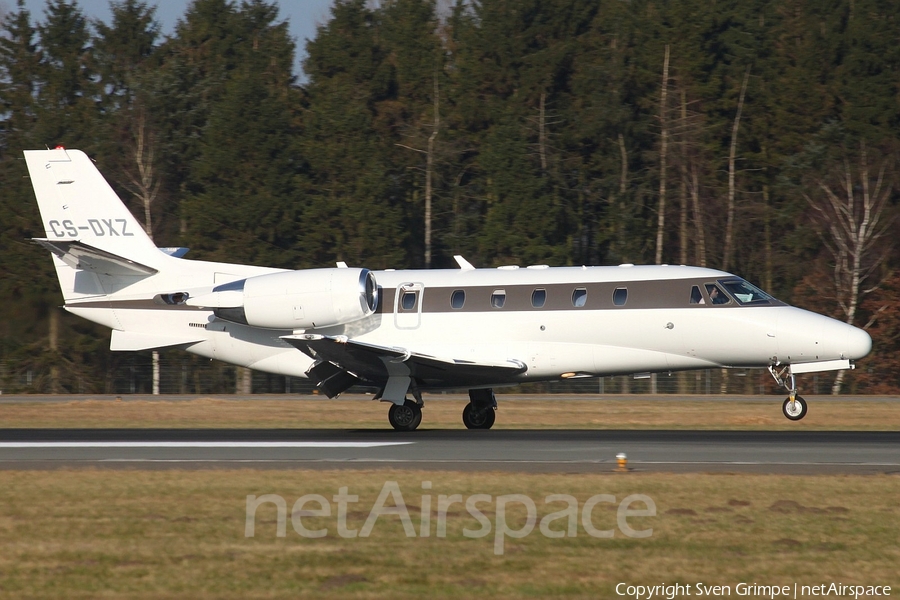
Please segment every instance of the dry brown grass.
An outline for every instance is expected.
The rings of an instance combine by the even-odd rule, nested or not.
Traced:
[[[787,421],[781,413],[781,398],[773,397],[761,402],[757,397],[724,397],[719,400],[623,398],[584,399],[501,395],[495,428],[680,429],[747,429],[900,430],[900,402],[877,400],[838,400],[810,398],[810,413],[800,424]],[[122,427],[197,428],[387,428],[387,405],[359,396],[330,400],[323,398],[285,399],[263,396],[256,399],[201,398],[190,400],[132,400],[116,401],[88,399],[49,403],[23,401],[0,404],[0,428],[118,428]],[[461,412],[467,400],[462,396],[427,396],[422,428],[462,429]]]
[[[0,598],[306,598],[529,597],[613,598],[615,584],[703,583],[821,584],[899,585],[900,478],[893,476],[808,476],[627,474],[555,475],[395,471],[130,471],[3,471],[0,489]],[[581,505],[595,493],[613,494],[618,501],[633,492],[648,495],[657,505],[657,516],[630,520],[636,528],[653,527],[652,537],[600,539],[588,536],[580,524],[576,536],[550,540],[536,532],[522,539],[506,539],[504,555],[493,554],[493,535],[478,540],[462,536],[462,529],[479,527],[474,518],[458,505],[450,512],[446,538],[435,537],[437,495],[524,494],[536,500],[540,517],[563,507],[543,503],[548,493],[572,494]],[[274,506],[262,506],[257,513],[255,538],[244,537],[246,495],[279,494],[290,505],[303,494],[318,493],[330,500],[345,485],[360,501],[351,507],[348,526],[359,529],[386,480],[397,481],[417,528],[420,523],[423,493],[432,496],[430,537],[406,538],[398,517],[380,517],[370,538],[343,539],[336,534],[336,518],[303,518],[307,528],[328,527],[328,536],[317,540],[300,537],[288,523],[286,538],[276,537]],[[615,506],[600,504],[592,515],[598,528],[615,527]],[[520,527],[525,519],[520,511],[507,519],[512,527]],[[493,522],[495,503],[480,508]],[[421,482],[432,481],[432,488],[424,493]]]

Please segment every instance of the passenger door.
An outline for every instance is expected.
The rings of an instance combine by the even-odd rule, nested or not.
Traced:
[[[418,328],[421,322],[421,316],[424,293],[424,284],[416,282],[401,283],[397,288],[394,300],[394,313],[395,327],[398,329],[414,329]]]

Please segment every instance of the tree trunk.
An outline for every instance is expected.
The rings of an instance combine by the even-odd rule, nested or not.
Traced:
[[[151,207],[157,196],[161,184],[155,173],[153,136],[147,134],[146,114],[143,109],[138,109],[136,121],[134,160],[137,174],[128,173],[129,183],[128,187],[132,194],[141,201],[144,210],[145,230],[149,238],[153,241],[153,231]],[[160,395],[160,352],[155,349],[152,353],[152,395]]]
[[[729,270],[733,249],[733,236],[735,205],[735,169],[737,137],[742,110],[751,67],[747,66],[742,84],[736,115],[733,123],[729,156],[729,182],[726,227],[724,246],[722,270]]]
[[[666,202],[666,167],[668,131],[666,117],[668,80],[669,76],[669,47],[667,43],[665,51],[660,107],[661,137],[660,156],[660,176],[657,233],[656,238],[656,249],[655,264],[662,264],[662,258],[664,237]]]
[[[240,395],[248,395],[252,394],[252,370],[245,367],[236,367],[236,393]]]
[[[49,313],[49,329],[48,342],[51,360],[49,390],[51,394],[57,394],[60,390],[60,378],[58,361],[59,355],[58,349],[59,347],[59,312],[56,306],[51,306]]]
[[[432,200],[434,157],[435,140],[438,135],[440,126],[439,103],[439,83],[437,73],[434,73],[434,99],[433,97],[434,111],[433,130],[428,140],[427,153],[426,178],[425,201],[425,268],[431,268],[432,258]]]
[[[773,259],[771,233],[770,206],[769,189],[767,184],[763,186],[763,194],[764,208],[763,212],[764,224],[764,240],[765,268],[763,285],[765,289],[771,293],[773,282]]]
[[[707,258],[705,238],[705,232],[703,222],[703,214],[700,207],[699,190],[699,177],[696,164],[692,162],[691,167],[691,193],[693,209],[693,213],[697,237],[696,244],[698,266],[706,267],[707,263]]]
[[[686,92],[682,85],[681,92],[681,141],[680,139],[681,154],[679,162],[680,172],[680,191],[679,189],[680,203],[679,243],[680,247],[679,263],[683,265],[688,263],[688,210],[687,187],[687,143],[686,139],[687,121],[687,115]]]
[[[615,239],[619,247],[619,258],[623,258],[625,250],[625,236],[624,217],[626,213],[625,197],[626,195],[628,175],[628,158],[623,133],[618,133],[618,142],[621,160],[621,165],[618,206],[618,216],[615,221],[616,225]]]

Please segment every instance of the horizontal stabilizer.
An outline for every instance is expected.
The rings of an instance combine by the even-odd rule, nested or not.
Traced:
[[[136,262],[77,241],[54,240],[35,238],[33,241],[49,250],[72,268],[113,276],[130,275],[142,275],[147,276],[156,274],[158,270]]]
[[[110,349],[114,351],[135,351],[146,350],[191,344],[204,341],[205,337],[201,335],[158,335],[117,330],[112,330]]]
[[[470,387],[507,381],[514,382],[516,376],[527,371],[525,363],[511,359],[490,363],[437,357],[411,352],[404,349],[379,346],[353,340],[343,337],[326,336],[314,334],[287,335],[281,338],[314,359],[332,364],[364,381],[379,383],[385,383],[391,375],[387,363],[402,363],[409,371],[409,375],[424,385],[447,387],[447,382],[452,381],[455,387]]]
[[[160,247],[159,250],[164,253],[175,258],[181,258],[189,252],[189,248],[181,247]]]

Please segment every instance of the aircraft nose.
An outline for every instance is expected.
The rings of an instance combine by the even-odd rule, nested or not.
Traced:
[[[871,338],[867,332],[857,327],[849,326],[850,330],[848,333],[847,346],[847,359],[856,360],[865,357],[871,351],[872,343]]]

